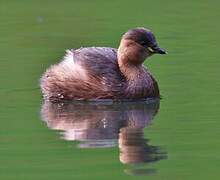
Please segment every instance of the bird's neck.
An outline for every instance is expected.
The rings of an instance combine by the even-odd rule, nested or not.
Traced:
[[[134,59],[139,57],[137,56],[133,56],[134,53],[132,53],[128,52],[128,49],[123,47],[124,46],[120,46],[118,50],[118,55],[117,53],[118,59],[118,63],[120,70],[124,76],[125,76],[127,81],[132,81],[136,80],[142,75],[144,71],[144,66],[143,68],[142,62],[141,64],[138,60]]]
[[[142,76],[142,75],[145,70],[145,69],[142,64],[148,55],[146,53],[147,51],[142,47],[132,40],[122,39],[119,46],[117,54],[118,62],[119,67],[121,71],[128,81],[132,81],[137,80],[138,77]]]
[[[124,76],[126,80],[125,93],[128,99],[129,98],[143,98],[147,96],[149,91],[148,89],[151,88],[151,79],[146,69],[141,65],[125,64],[121,64],[119,67]]]
[[[128,60],[126,56],[119,56],[118,58],[118,62],[121,73],[123,74],[126,80],[126,88],[125,92],[127,97],[130,98],[143,98],[148,96],[150,97],[159,96],[159,92],[158,89],[155,89],[154,81],[151,75],[145,67],[141,64],[134,64]]]
[[[136,81],[144,75],[145,71],[145,69],[142,64],[135,65],[131,63],[125,62],[124,62],[121,60],[119,60],[119,66],[120,70],[124,76],[125,76],[127,81],[132,81],[132,82]]]

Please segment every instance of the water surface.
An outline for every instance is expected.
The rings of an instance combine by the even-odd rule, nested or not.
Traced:
[[[127,172],[135,172],[135,174],[140,175],[146,174],[150,172],[156,172],[156,169],[148,169],[140,166],[167,158],[167,156],[165,152],[160,151],[160,147],[150,145],[149,140],[144,137],[144,130],[151,122],[159,109],[159,100],[148,102],[125,102],[121,103],[103,102],[81,102],[59,103],[53,103],[46,101],[42,106],[41,112],[42,118],[50,129],[62,131],[60,133],[62,139],[69,141],[78,141],[77,146],[79,148],[110,148],[119,147],[119,159],[121,163],[131,165],[131,170]]]

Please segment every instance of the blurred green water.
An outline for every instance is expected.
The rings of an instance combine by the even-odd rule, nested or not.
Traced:
[[[219,67],[220,26],[218,22],[220,15],[219,7],[220,2],[216,0],[178,1],[171,0],[163,1],[130,1],[72,0],[60,1],[56,0],[36,1],[30,0],[14,1],[0,0],[0,84],[0,115],[1,119],[0,134],[0,178],[5,180],[12,179],[95,179],[143,179],[147,177],[137,176],[130,176],[124,172],[125,166],[118,161],[118,148],[102,149],[81,149],[75,148],[75,143],[61,140],[56,132],[49,130],[41,120],[40,113],[41,99],[38,80],[41,75],[49,65],[59,61],[63,54],[65,49],[72,47],[89,46],[106,46],[117,47],[121,34],[131,27],[142,26],[149,27],[154,31],[161,46],[168,50],[169,56],[154,56],[146,64],[159,82],[160,87],[163,98],[160,105],[160,111],[149,128],[145,129],[145,135],[150,138],[152,144],[164,147],[168,154],[168,159],[148,165],[158,171],[150,176],[151,179],[219,179],[220,174],[219,169],[220,161],[219,102],[220,98]]]

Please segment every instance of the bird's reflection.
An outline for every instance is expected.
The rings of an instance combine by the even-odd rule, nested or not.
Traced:
[[[62,138],[69,141],[80,141],[79,148],[104,148],[108,147],[119,146],[120,154],[120,161],[125,164],[137,164],[156,161],[165,158],[166,154],[160,152],[160,147],[149,145],[149,141],[144,136],[144,129],[153,119],[159,109],[160,100],[153,100],[155,101],[143,102],[125,102],[121,103],[101,102],[89,102],[55,103],[47,101],[42,105],[42,111],[41,109],[42,118],[47,124],[47,126],[51,129],[61,130]],[[143,170],[135,170],[136,173]]]

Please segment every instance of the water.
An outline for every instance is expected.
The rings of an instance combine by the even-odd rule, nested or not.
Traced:
[[[55,103],[45,102],[42,106],[41,112],[42,118],[47,124],[48,128],[56,130],[61,130],[61,138],[70,141],[79,141],[78,148],[110,148],[119,147],[119,157],[121,164],[138,165],[163,159],[167,157],[165,153],[160,152],[160,148],[155,146],[149,145],[148,141],[144,136],[144,130],[150,123],[159,110],[159,100],[152,102],[138,102],[116,103],[95,103],[97,102],[89,103],[84,102],[62,103]],[[148,169],[142,169],[142,172],[148,172]]]
[[[203,0],[193,1],[188,0],[182,1],[169,0],[165,1],[106,1],[74,1],[70,0],[62,1],[26,1],[10,1],[0,0],[0,55],[0,96],[1,100],[0,111],[1,122],[0,131],[0,179],[6,180],[43,179],[142,179],[150,178],[156,180],[173,179],[183,180],[198,179],[219,179],[220,152],[219,113],[220,98],[219,68],[220,62],[219,50],[220,42],[219,36],[220,26],[218,22],[220,15],[219,7],[220,3],[216,0],[208,1]],[[117,117],[111,115],[112,120],[106,119],[102,124],[98,123],[93,130],[97,133],[107,126],[106,136],[88,140],[66,141],[65,135],[72,139],[72,132],[65,134],[65,129],[54,130],[47,121],[42,121],[41,112],[42,101],[39,86],[39,78],[48,66],[57,62],[63,55],[65,49],[83,46],[106,46],[117,47],[121,34],[129,28],[143,26],[151,28],[156,34],[159,44],[170,53],[166,56],[153,56],[145,63],[158,81],[163,98],[160,102],[160,108],[155,117],[145,126],[129,128],[128,118],[132,115],[124,117],[116,114],[125,107],[128,112],[136,111],[137,106],[128,107],[124,105],[119,106],[115,113]],[[129,149],[120,139],[125,134],[125,142],[133,138],[141,144],[134,144],[143,156],[139,159],[145,163],[125,163],[123,149]],[[144,115],[137,115],[147,109],[142,103],[139,113],[135,114],[141,122]],[[113,105],[108,105],[105,115],[111,114],[114,109]],[[88,120],[84,125],[90,127],[92,122]],[[102,105],[99,116],[103,117]],[[159,158],[149,162],[150,157]],[[90,114],[96,112],[90,110]],[[97,118],[95,115],[90,118]]]

